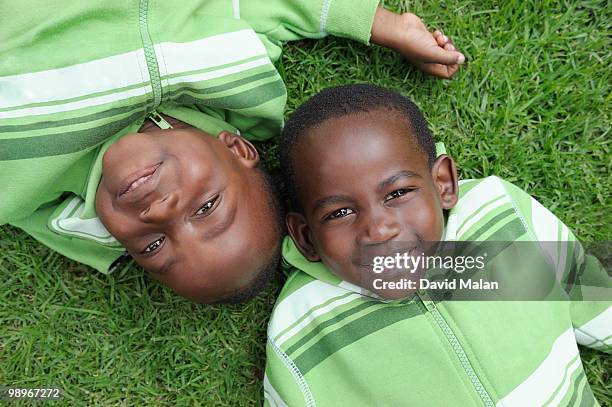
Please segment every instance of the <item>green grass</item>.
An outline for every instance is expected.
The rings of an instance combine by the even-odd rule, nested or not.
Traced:
[[[534,1],[480,2],[459,0],[440,2],[386,2],[394,10],[407,5],[432,28],[441,28],[468,57],[469,63],[452,82],[427,78],[390,51],[335,39],[289,43],[278,66],[286,81],[289,97],[287,114],[324,87],[346,83],[369,82],[393,88],[411,97],[424,111],[436,138],[445,142],[450,153],[457,159],[461,177],[501,176],[528,190],[569,225],[584,242],[612,241],[610,132],[612,87],[611,52],[612,9],[607,1]],[[1,227],[0,238],[0,385],[35,387],[55,385],[64,388],[67,405],[260,405],[266,323],[282,278],[255,300],[244,306],[200,306],[176,297],[163,287],[145,277],[140,269],[129,266],[111,276],[103,276],[56,254],[12,227]],[[583,362],[594,393],[603,405],[612,406],[612,361],[597,352],[582,349]],[[265,164],[273,170],[277,168],[275,142],[262,145]]]

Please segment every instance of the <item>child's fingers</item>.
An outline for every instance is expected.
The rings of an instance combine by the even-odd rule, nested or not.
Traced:
[[[459,65],[446,65],[431,63],[417,63],[416,66],[424,72],[433,76],[445,79],[449,79],[456,73],[459,68]]]
[[[452,78],[459,68],[459,65],[448,65],[434,64],[430,64],[430,68],[432,72],[435,72],[435,75],[441,78],[448,79]]]
[[[434,38],[439,46],[442,47],[446,44],[450,42],[450,39],[446,36],[441,33],[442,32],[437,31],[433,33]],[[438,35],[435,34],[438,33]]]
[[[446,66],[448,77],[447,75],[447,79],[451,78],[459,69],[460,67],[460,65],[456,64],[457,65]]]
[[[447,50],[440,47],[435,47],[435,46],[426,49],[422,54],[420,59],[424,62],[429,63],[434,63],[446,65],[463,64],[465,60],[465,58],[463,54],[457,51],[451,50]]]
[[[465,58],[463,54],[457,51],[451,39],[438,30],[436,30],[431,34],[438,47],[428,47],[423,50],[414,62],[417,67],[426,73],[437,77],[449,79],[456,73],[460,65],[465,62]]]

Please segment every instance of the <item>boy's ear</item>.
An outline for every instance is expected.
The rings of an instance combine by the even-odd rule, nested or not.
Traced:
[[[305,218],[302,214],[295,212],[288,212],[286,216],[286,223],[287,229],[294,243],[302,255],[312,262],[320,261],[320,257],[312,244],[310,237],[310,231]]]
[[[447,210],[453,208],[456,204],[458,200],[458,180],[456,168],[454,160],[450,156],[443,154],[436,159],[432,168],[432,176],[434,183],[437,187],[442,204],[443,209]]]
[[[256,167],[260,159],[259,153],[252,143],[240,136],[227,131],[223,131],[218,134],[218,139],[231,151],[235,154],[242,163],[248,167],[252,168]]]

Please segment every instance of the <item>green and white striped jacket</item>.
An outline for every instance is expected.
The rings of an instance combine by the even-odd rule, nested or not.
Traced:
[[[576,342],[608,352],[612,347],[612,309],[609,301],[578,301],[590,286],[605,290],[610,300],[611,280],[597,260],[584,254],[582,247],[568,228],[549,211],[519,188],[495,176],[479,180],[460,181],[460,201],[449,213],[445,229],[445,241],[565,241],[577,244],[558,245],[564,250],[542,249],[541,255],[557,274],[559,282],[576,301],[451,301],[433,302],[425,290],[406,300],[385,302],[363,294],[362,289],[339,279],[319,263],[311,263],[301,255],[288,237],[285,241],[283,251],[285,262],[293,270],[278,299],[268,327],[267,358],[264,391],[266,405],[277,406],[518,406],[592,406],[597,404],[586,379]]]
[[[151,112],[157,110],[215,135],[222,130],[237,132],[252,140],[263,140],[277,135],[282,125],[286,96],[285,86],[273,64],[280,56],[282,42],[304,38],[319,38],[328,34],[351,38],[367,44],[378,0],[186,0],[182,1],[122,0],[86,1],[2,0],[0,9],[0,226],[9,223],[21,228],[45,244],[71,258],[105,272],[124,251],[95,216],[94,200],[101,174],[101,158],[107,147],[125,134],[136,131]]]

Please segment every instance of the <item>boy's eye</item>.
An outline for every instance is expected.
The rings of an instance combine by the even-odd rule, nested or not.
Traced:
[[[151,253],[156,251],[160,248],[163,243],[165,239],[163,236],[151,243],[143,250],[140,252],[143,254]]]
[[[406,189],[399,189],[392,192],[386,197],[385,201],[387,201],[398,198],[405,195],[412,190]]]
[[[218,198],[218,196],[216,196],[203,204],[198,210],[195,214],[196,216],[199,215],[203,215],[207,213],[214,205]]]
[[[355,212],[351,209],[347,208],[342,208],[333,212],[325,218],[330,220],[333,219],[341,218],[349,215]]]

